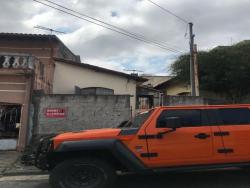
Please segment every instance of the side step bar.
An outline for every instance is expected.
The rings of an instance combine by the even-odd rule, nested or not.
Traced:
[[[240,168],[249,166],[250,168],[250,162],[245,162],[247,163],[239,163],[221,164],[205,165],[189,166],[175,167],[171,167],[161,168],[153,169],[154,172],[184,172],[204,170],[208,170],[228,168],[233,168],[231,167]]]

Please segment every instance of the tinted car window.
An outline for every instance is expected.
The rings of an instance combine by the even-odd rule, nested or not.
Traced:
[[[203,125],[222,125],[223,123],[222,119],[221,118],[217,109],[203,109],[202,112],[206,118],[206,119],[203,123]]]
[[[234,108],[230,109],[218,109],[218,113],[224,125],[235,125],[250,124],[250,109],[246,108]]]
[[[250,124],[250,109],[246,108],[225,108],[221,109],[208,109],[202,110],[203,114],[205,114],[207,117],[207,121],[205,125],[239,125]]]
[[[131,122],[131,127],[135,128],[139,128],[148,118],[151,114],[152,114],[153,110],[149,110],[151,111],[148,111],[137,114]]]
[[[186,127],[192,127],[201,126],[201,110],[167,110],[163,111],[157,121],[157,127],[161,127],[160,124],[160,123],[163,119],[170,118],[179,118],[181,122],[181,126]]]

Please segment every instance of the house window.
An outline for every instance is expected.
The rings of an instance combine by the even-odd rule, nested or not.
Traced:
[[[44,77],[45,69],[45,65],[41,63],[40,66],[40,79],[44,80],[44,79],[45,75]]]
[[[0,68],[3,68],[3,64],[5,60],[5,57],[4,56],[0,56]]]

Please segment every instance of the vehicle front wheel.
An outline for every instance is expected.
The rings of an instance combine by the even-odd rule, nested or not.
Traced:
[[[106,188],[111,187],[113,183],[114,184],[116,177],[116,173],[114,169],[110,165],[105,162],[98,159],[92,158],[87,158],[83,159],[80,159],[68,160],[61,163],[53,169],[50,175],[50,183],[53,188]]]

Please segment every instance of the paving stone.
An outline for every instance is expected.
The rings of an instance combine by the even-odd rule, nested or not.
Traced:
[[[28,166],[21,164],[21,160],[22,153],[21,153],[14,151],[2,151],[4,152],[0,152],[0,175],[8,175],[27,174],[45,174],[47,173],[40,170],[33,166]]]
[[[0,151],[0,173],[3,173],[6,169],[11,167],[11,165],[12,165],[16,162],[20,155],[21,154],[15,151]]]

